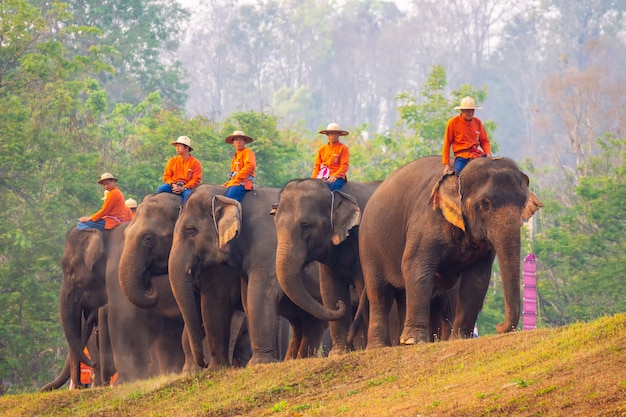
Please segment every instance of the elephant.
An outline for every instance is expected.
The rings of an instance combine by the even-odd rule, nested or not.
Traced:
[[[49,382],[40,389],[40,392],[46,392],[61,388],[68,380],[72,379],[75,387],[81,387],[80,383],[80,362],[70,349],[65,362],[63,368],[53,381]],[[107,384],[102,375],[101,366],[104,362],[112,365],[112,360],[107,362],[100,359],[101,348],[99,344],[100,339],[98,333],[98,326],[91,326],[91,333],[89,333],[85,325],[82,330],[84,335],[90,335],[86,343],[90,357],[95,359],[93,370],[94,374],[93,383],[94,386],[101,386]],[[111,368],[107,374],[114,375],[115,369]],[[106,305],[102,308],[106,309]]]
[[[135,305],[146,308],[154,307],[163,297],[180,311],[169,286],[164,294],[157,290],[152,282],[153,276],[168,273],[168,264],[173,237],[174,227],[181,211],[181,199],[177,195],[165,193],[147,195],[138,207],[135,216],[125,231],[125,240],[119,264],[119,282],[125,296]],[[201,297],[196,302],[202,304],[202,320],[208,349],[198,346],[209,359],[208,369],[214,369],[229,366],[234,362],[244,367],[251,355],[249,340],[238,337],[248,334],[241,299],[241,287],[239,274],[229,268],[218,265],[211,268],[210,275],[221,279],[199,279],[194,283]],[[188,372],[195,370],[195,361],[190,351],[183,369]],[[188,345],[189,341],[185,333],[184,345]]]
[[[414,160],[390,174],[371,197],[360,224],[359,246],[367,296],[370,301],[370,317],[367,349],[390,345],[386,330],[392,295],[397,288],[406,290],[406,315],[400,344],[414,344],[430,341],[430,303],[434,292],[448,290],[458,283],[458,296],[452,332],[452,338],[470,338],[488,288],[494,259],[498,256],[504,291],[505,307],[505,321],[497,326],[497,331],[501,333],[513,331],[518,324],[520,312],[520,227],[541,206],[541,202],[529,189],[529,181],[512,160],[505,158],[479,158],[471,161],[459,175],[444,175],[440,157],[432,156]]]
[[[61,323],[71,352],[81,361],[91,366],[96,362],[86,358],[82,351],[86,337],[91,333],[90,326],[83,330],[83,321],[95,320],[96,314],[98,324],[101,367],[103,381],[110,381],[112,369],[119,371],[116,383],[131,381],[158,373],[179,371],[183,367],[184,353],[180,341],[184,323],[172,294],[169,303],[161,302],[151,309],[140,308],[132,304],[123,296],[118,279],[119,260],[124,241],[124,232],[129,223],[124,223],[111,230],[101,231],[96,229],[78,230],[74,227],[68,232],[65,251],[62,257],[62,264],[64,275],[60,300]],[[160,291],[166,293],[169,289],[169,277],[162,275],[153,279]],[[158,361],[151,373],[149,350],[152,346],[155,350],[154,356]]]
[[[334,314],[334,306],[340,302],[348,306],[357,306],[360,295],[364,288],[358,250],[358,227],[361,215],[369,199],[381,182],[347,182],[342,191],[330,191],[326,183],[318,179],[309,178],[289,181],[281,191],[274,216],[277,238],[276,261],[276,271],[279,283],[285,294],[301,308],[320,319],[331,320]],[[330,334],[332,345],[329,355],[339,355],[353,350],[354,346],[347,339],[354,312],[350,307],[338,320],[329,321]],[[301,279],[301,271],[310,263],[316,261],[320,263],[320,289],[323,302],[323,307],[308,293]],[[354,290],[356,296],[351,295],[351,286]]]
[[[275,264],[276,256],[276,230],[271,216],[267,214],[273,203],[277,200],[279,190],[272,188],[259,188],[245,195],[241,203],[224,196],[225,188],[208,184],[201,184],[186,202],[174,230],[174,236],[168,267],[172,289],[183,314],[188,330],[193,353],[197,363],[203,365],[199,340],[200,330],[197,321],[197,313],[193,299],[193,282],[206,281],[211,273],[209,268],[224,264],[242,276],[242,300],[248,322],[253,354],[249,364],[269,363],[278,361],[276,333],[279,315],[288,319],[292,327],[292,338],[286,355],[287,359],[313,355],[319,348],[323,331],[327,326],[327,322],[317,319],[295,305],[282,291],[277,281]],[[319,282],[316,265],[302,272],[307,275],[305,279],[313,293],[319,294]]]

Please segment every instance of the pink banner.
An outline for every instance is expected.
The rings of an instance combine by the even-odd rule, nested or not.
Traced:
[[[524,262],[523,287],[523,298],[522,321],[522,330],[532,330],[537,328],[537,299],[536,276],[536,257],[532,252],[525,257]]]

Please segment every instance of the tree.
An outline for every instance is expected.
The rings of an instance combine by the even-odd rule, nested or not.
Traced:
[[[599,155],[590,158],[588,162],[588,175],[580,177],[570,206],[564,207],[559,203],[560,198],[554,195],[544,199],[546,213],[554,207],[556,213],[548,219],[541,215],[542,222],[536,243],[538,258],[542,260],[539,264],[539,284],[540,306],[544,320],[553,325],[562,325],[576,321],[594,319],[603,314],[613,314],[626,308],[626,292],[621,284],[626,273],[625,247],[626,211],[623,204],[626,193],[625,169],[626,139],[608,135],[596,142],[600,150]]]

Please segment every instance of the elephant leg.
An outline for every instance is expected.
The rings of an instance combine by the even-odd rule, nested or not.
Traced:
[[[247,296],[246,300],[247,307],[249,332],[253,351],[253,355],[249,363],[251,365],[276,362],[277,358],[275,343],[275,338],[277,323],[277,295],[273,293],[272,288],[277,287],[277,284],[271,285],[264,277],[266,274],[257,275],[259,274],[250,274],[248,281]],[[274,276],[273,281],[277,280]]]
[[[163,326],[155,341],[152,349],[157,366],[153,369],[157,375],[167,373],[180,373],[184,365],[184,353],[182,345],[180,342],[182,336],[183,326],[182,320],[178,319],[163,319]]]
[[[110,386],[111,377],[112,378],[116,371],[112,350],[108,320],[108,306],[99,308],[98,315],[98,326],[96,330],[97,340],[97,344],[99,349],[100,367],[100,381],[94,385]]]
[[[324,265],[320,265],[320,287],[323,303],[326,307],[335,308],[340,300],[347,308],[345,314],[340,319],[331,321],[329,323],[332,346],[329,356],[340,355],[347,353],[353,350],[352,344],[348,343],[348,334],[352,318],[352,303],[349,284],[334,274],[331,269]]]
[[[285,318],[281,316],[277,316],[277,329],[275,342],[277,347],[277,359],[280,361],[285,360],[291,341],[290,333],[291,326],[289,321]]]
[[[400,339],[400,343],[409,345],[420,343],[427,343],[430,339],[430,305],[433,292],[436,266],[417,258],[417,248],[412,245],[407,245],[402,262],[402,276],[405,283],[406,297],[406,318],[403,330]]]
[[[315,318],[311,316],[303,320],[303,336],[301,340],[298,352],[298,358],[304,358],[317,356],[320,348],[323,334],[328,326],[327,322]]]
[[[458,290],[457,304],[452,336],[454,338],[471,338],[473,333],[474,326],[479,313],[482,308],[485,297],[488,290],[491,274],[491,263],[484,262],[475,265],[467,269],[462,272]]]
[[[292,336],[284,359],[289,360],[298,359],[298,354],[303,336],[303,326],[301,318],[292,318],[289,321],[291,326],[291,330]]]
[[[137,379],[144,379],[148,377],[149,355],[149,350],[153,340],[150,334],[154,326],[145,315],[138,314],[131,320],[122,318],[118,313],[121,308],[119,306],[115,307],[109,305],[109,329],[115,367],[118,371],[118,377],[114,384],[119,384],[133,381]]]
[[[202,309],[202,320],[204,325],[206,338],[210,354],[208,370],[216,370],[225,367],[230,366],[229,356],[230,326],[233,313],[233,309],[229,301],[222,298],[216,295],[212,288],[205,288],[203,283],[201,299]]]
[[[374,349],[391,345],[389,334],[389,315],[394,297],[394,289],[385,279],[385,273],[378,264],[366,283],[366,287],[367,297],[369,301],[369,320],[367,342],[367,349]]]

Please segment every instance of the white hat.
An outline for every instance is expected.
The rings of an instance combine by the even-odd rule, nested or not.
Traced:
[[[170,143],[173,145],[180,144],[186,145],[192,152],[193,148],[191,145],[191,140],[189,137],[185,136],[181,136],[175,141]]]
[[[225,138],[225,142],[231,144],[232,144],[235,138],[242,138],[244,139],[246,144],[247,144],[253,141],[254,139],[246,135],[241,131],[234,131],[233,134]]]
[[[110,173],[103,173],[101,176],[100,180],[97,182],[101,185],[104,180],[108,180],[111,179],[116,181],[119,180]]]
[[[137,208],[137,204],[136,200],[130,198],[125,201],[125,205],[129,208]]]
[[[340,137],[341,136],[344,136],[349,134],[350,133],[346,131],[341,129],[340,125],[337,123],[330,123],[325,130],[322,130],[318,133],[327,135],[330,133],[338,133]]]
[[[454,109],[458,110],[471,109],[482,109],[482,107],[476,105],[476,103],[474,99],[468,96],[465,96],[461,101],[461,102],[460,106],[455,107]]]

